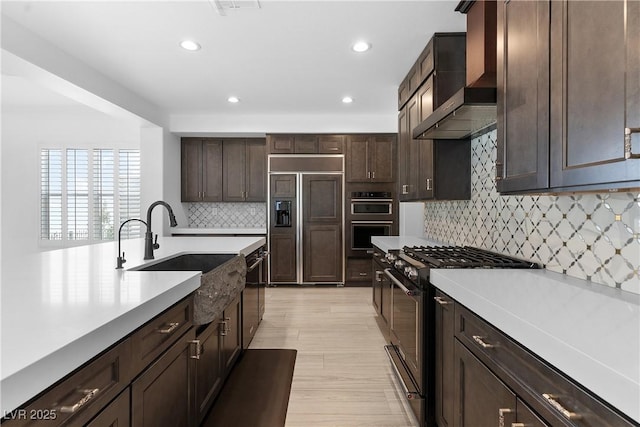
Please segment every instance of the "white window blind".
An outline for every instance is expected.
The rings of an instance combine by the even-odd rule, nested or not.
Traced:
[[[83,149],[69,148],[65,150],[57,149],[42,149],[40,154],[41,170],[41,239],[51,241],[86,243],[93,241],[112,240],[116,238],[119,225],[124,220],[140,216],[140,159],[139,150],[127,149],[120,150],[108,149]],[[130,227],[124,227],[122,238],[141,237],[141,227],[132,222]]]

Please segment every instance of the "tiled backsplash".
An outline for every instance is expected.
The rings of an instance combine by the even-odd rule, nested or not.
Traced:
[[[266,228],[266,203],[186,203],[188,211],[188,217],[189,227],[222,228]]]
[[[547,269],[640,294],[640,191],[631,193],[574,194],[562,195],[500,196],[495,187],[496,132],[494,131],[472,140],[472,195],[469,201],[425,202],[425,233],[427,237],[453,244],[475,246],[538,262],[544,265]]]

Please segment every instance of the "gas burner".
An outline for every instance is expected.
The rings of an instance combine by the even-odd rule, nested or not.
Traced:
[[[468,246],[418,246],[410,247],[404,246],[403,253],[407,256],[419,261],[432,268],[538,268],[537,264],[481,249]]]

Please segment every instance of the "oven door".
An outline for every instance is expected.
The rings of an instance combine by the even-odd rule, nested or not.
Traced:
[[[391,345],[384,346],[396,375],[402,387],[409,404],[421,426],[424,422],[426,411],[425,401],[426,389],[425,379],[423,375],[423,332],[424,302],[425,294],[408,280],[388,267],[383,272],[393,285],[391,295],[391,329],[390,333]]]
[[[371,236],[387,236],[391,235],[393,221],[351,221],[351,250],[372,250],[373,248],[371,241]]]

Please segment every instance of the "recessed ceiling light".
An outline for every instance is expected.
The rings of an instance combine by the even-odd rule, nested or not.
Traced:
[[[352,50],[356,52],[360,53],[368,51],[371,47],[371,44],[365,41],[358,41],[352,46]]]
[[[237,97],[235,96],[231,96],[227,98],[227,101],[231,103],[237,103],[241,100]]]
[[[349,104],[353,102],[353,98],[349,96],[346,96],[342,98],[342,102],[346,104]]]
[[[201,49],[201,45],[196,42],[192,40],[185,40],[180,43],[181,47],[186,50],[191,51],[196,51]]]

